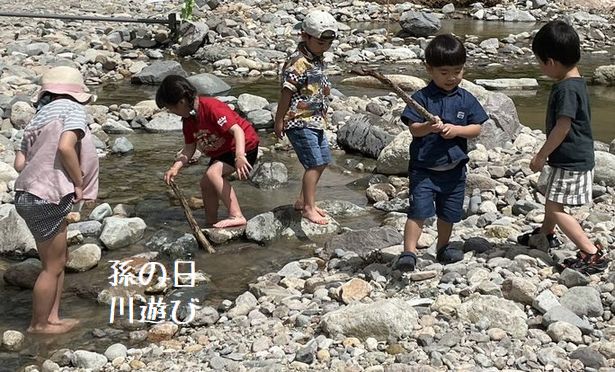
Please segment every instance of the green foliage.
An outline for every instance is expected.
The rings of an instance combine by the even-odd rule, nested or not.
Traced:
[[[182,5],[181,18],[182,20],[187,21],[192,19],[192,15],[195,2],[195,0],[184,0],[183,7]]]

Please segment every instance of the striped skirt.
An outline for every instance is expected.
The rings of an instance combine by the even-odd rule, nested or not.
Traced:
[[[547,175],[546,196],[547,200],[566,205],[574,206],[586,204],[592,201],[593,176],[594,174],[593,170],[587,171],[570,171],[559,168],[551,167],[549,168],[545,167],[545,171],[549,174]]]

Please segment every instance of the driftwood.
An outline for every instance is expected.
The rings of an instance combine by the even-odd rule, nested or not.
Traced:
[[[375,78],[384,84],[388,86],[409,106],[413,108],[423,117],[428,121],[432,123],[436,121],[435,116],[430,113],[422,106],[398,86],[388,78],[374,68],[366,68],[364,67],[360,69],[353,69],[352,72],[364,76],[371,76]]]
[[[171,188],[180,202],[182,208],[184,212],[186,218],[191,228],[196,239],[200,246],[208,251],[208,253],[215,253],[215,251],[211,244],[203,233],[195,219],[189,206],[188,203],[177,185],[171,180],[169,184]]]

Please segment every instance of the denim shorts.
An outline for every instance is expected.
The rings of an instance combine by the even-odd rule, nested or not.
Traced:
[[[299,160],[305,169],[308,169],[326,165],[331,161],[331,155],[327,139],[324,133],[324,130],[320,130],[308,128],[295,128],[293,129],[289,129],[286,133],[297,155]]]
[[[410,184],[409,193],[409,206],[407,215],[408,219],[423,220],[436,215],[440,219],[449,223],[455,223],[461,221],[463,214],[463,204],[465,192],[466,170],[465,163],[453,169],[445,171],[436,171],[422,168],[418,169],[411,169],[409,173]]]

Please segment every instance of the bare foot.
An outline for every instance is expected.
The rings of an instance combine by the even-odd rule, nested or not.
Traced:
[[[312,210],[310,211],[304,210],[302,213],[303,218],[307,218],[310,222],[321,225],[325,225],[329,223],[328,219],[326,218],[322,215],[316,210]]]
[[[72,318],[65,318],[63,319],[50,319],[48,320],[49,324],[56,325],[61,325],[68,324],[73,326],[73,327],[79,324],[80,324],[80,320]]]
[[[304,205],[302,202],[298,201],[296,201],[294,205],[294,209],[298,211],[302,211],[304,209]],[[318,207],[315,207],[316,212],[322,216],[323,217],[327,216],[328,214],[326,211]]]
[[[27,330],[28,333],[43,334],[60,334],[69,332],[76,324],[52,324],[48,323],[41,326],[30,326]]]
[[[242,226],[246,224],[247,223],[246,219],[242,216],[229,216],[229,218],[220,221],[214,224],[213,223],[213,227],[218,228],[224,228]]]

